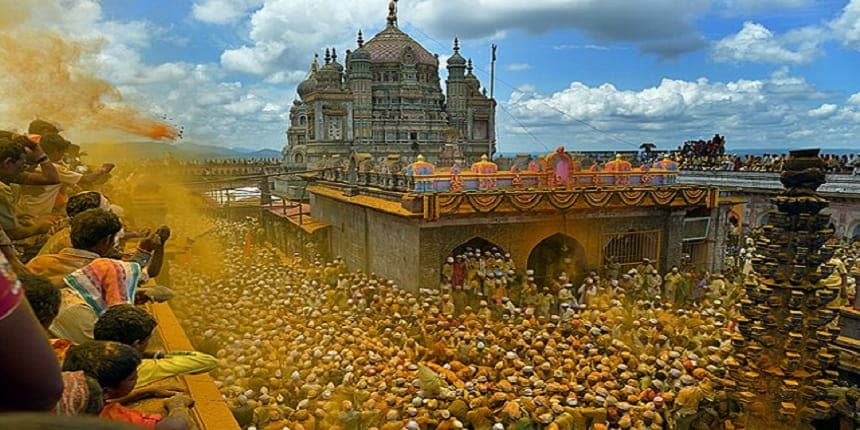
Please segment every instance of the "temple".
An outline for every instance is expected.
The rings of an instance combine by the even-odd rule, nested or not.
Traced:
[[[420,152],[430,161],[446,164],[476,161],[483,154],[492,154],[495,150],[495,101],[487,96],[474,72],[472,62],[461,55],[458,39],[454,39],[453,53],[447,60],[448,76],[443,94],[439,74],[439,56],[428,51],[398,27],[396,2],[391,1],[385,29],[366,42],[359,30],[356,50],[346,52],[341,65],[336,48],[326,49],[323,65],[315,56],[308,76],[297,88],[298,97],[290,110],[290,123],[287,133],[287,143],[283,151],[285,162],[289,167],[302,168],[333,158],[345,159],[353,152],[368,154],[374,161],[381,161],[391,156],[412,161]]]

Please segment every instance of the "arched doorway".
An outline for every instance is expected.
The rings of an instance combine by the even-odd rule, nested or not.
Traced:
[[[303,154],[299,153],[296,153],[294,156],[294,163],[297,164],[303,164],[304,162],[304,158]]]
[[[490,241],[480,237],[475,237],[454,248],[452,252],[443,258],[441,272],[442,283],[450,282],[454,286],[461,286],[473,280],[466,277],[466,272],[470,267],[483,271],[479,276],[500,275],[514,268],[510,259],[506,255],[506,251]]]
[[[849,239],[851,239],[860,238],[860,221],[853,226],[853,229],[849,230],[849,236],[848,234]]]
[[[582,245],[576,240],[563,234],[558,233],[543,240],[534,247],[528,256],[527,268],[533,270],[536,283],[541,286],[546,286],[564,271],[572,283],[577,283],[583,278],[586,265],[585,251]]]

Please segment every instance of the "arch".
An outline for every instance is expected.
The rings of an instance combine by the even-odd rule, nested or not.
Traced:
[[[299,125],[302,126],[306,125],[307,121],[307,117],[305,115],[301,115],[299,118]]]
[[[302,153],[295,153],[293,157],[293,160],[294,164],[304,164],[304,157]]]
[[[856,238],[860,239],[860,220],[856,220],[851,224],[849,224],[849,227],[847,231],[847,235],[849,239],[852,239]]]
[[[480,236],[475,236],[454,248],[450,255],[455,256],[464,254],[468,248],[475,250],[480,250],[482,253],[486,251],[492,251],[495,247],[500,253],[505,254],[506,252],[502,247]]]
[[[583,278],[587,263],[585,256],[585,250],[581,243],[575,239],[562,233],[557,233],[542,240],[529,253],[527,264],[527,268],[533,270],[535,279],[538,285],[546,286],[564,271],[572,283],[577,283]]]

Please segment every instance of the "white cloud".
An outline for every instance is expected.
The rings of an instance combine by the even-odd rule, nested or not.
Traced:
[[[514,72],[525,71],[529,70],[533,67],[530,64],[526,63],[511,63],[505,65],[503,69]]]
[[[561,28],[572,28],[585,32],[597,40],[612,41],[631,41],[639,44],[643,51],[666,57],[670,57],[704,47],[704,40],[695,27],[695,21],[712,7],[713,0],[692,0],[681,2],[674,0],[653,0],[645,2],[574,0],[553,0],[536,2],[531,0],[481,0],[478,5],[468,0],[448,0],[444,2],[433,0],[403,2],[403,17],[441,37],[456,33],[467,38],[485,37],[501,30],[521,29],[531,33],[541,33]],[[477,8],[481,13],[462,13]]]
[[[801,64],[810,62],[820,54],[819,46],[826,38],[822,30],[810,27],[797,29],[781,35],[776,35],[761,24],[747,21],[743,24],[743,28],[737,33],[726,37],[713,45],[711,51],[711,58],[718,62],[755,62]]]
[[[859,105],[860,105],[860,92],[853,94],[848,98],[848,104]]]
[[[358,0],[350,3],[349,7],[343,7],[342,3],[331,0],[321,0],[310,3],[291,0],[267,0],[251,15],[247,44],[225,50],[221,56],[221,64],[228,70],[264,77],[270,82],[294,82],[298,72],[306,73],[315,52],[319,52],[329,45],[339,48],[340,54],[339,61],[343,63],[346,49],[355,47],[355,34],[360,29],[380,28],[385,22],[386,11],[384,2],[369,0]],[[366,41],[372,35],[369,30],[364,32]]]
[[[860,50],[860,0],[850,0],[843,10],[840,16],[828,24],[832,30],[835,37],[845,45],[856,50]]]
[[[31,7],[32,15],[22,25],[28,29],[53,31],[64,36],[67,41],[76,40],[98,42],[86,51],[80,66],[115,85],[124,102],[158,118],[164,116],[170,123],[184,127],[185,140],[215,145],[279,148],[284,145],[283,137],[288,118],[284,103],[292,99],[295,87],[288,85],[271,85],[265,82],[245,84],[230,80],[226,71],[218,64],[194,64],[183,62],[148,63],[141,53],[157,43],[173,43],[170,32],[150,22],[140,21],[123,22],[106,20],[97,1],[81,0],[32,0],[39,2],[39,7]],[[72,141],[92,136],[89,131],[76,129],[76,124],[64,124]],[[294,73],[287,71],[280,74],[280,83],[299,80]],[[6,109],[1,101],[0,109]]]
[[[816,118],[823,118],[828,117],[837,112],[838,106],[834,104],[823,104],[817,108],[808,111],[809,116]]]
[[[860,136],[860,122],[854,120],[856,111],[823,100],[831,97],[802,78],[789,75],[787,69],[780,69],[767,79],[743,79],[727,82],[719,82],[701,78],[694,81],[663,79],[657,86],[635,90],[622,90],[608,83],[593,87],[576,81],[561,91],[545,95],[525,90],[515,91],[499,113],[499,142],[504,151],[543,150],[535,147],[531,135],[537,136],[547,147],[552,148],[563,142],[585,149],[592,149],[623,146],[623,142],[638,146],[640,142],[653,141],[661,148],[672,148],[691,138],[704,138],[716,133],[725,134],[733,147],[758,147],[783,148],[807,144],[810,131],[821,138],[816,142],[822,146],[842,147],[845,136]],[[505,110],[511,112],[519,121],[508,120]],[[589,125],[604,131],[596,132]]]
[[[199,21],[215,24],[224,24],[231,23],[244,16],[251,10],[263,4],[262,0],[199,0],[194,3],[192,7],[192,16]]]

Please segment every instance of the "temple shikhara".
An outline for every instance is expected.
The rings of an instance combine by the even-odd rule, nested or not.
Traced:
[[[483,154],[491,155],[495,150],[495,101],[489,98],[475,74],[473,63],[461,54],[458,40],[454,38],[453,53],[447,60],[448,76],[444,95],[439,74],[440,64],[439,55],[431,53],[399,28],[395,1],[390,3],[386,28],[365,42],[359,30],[356,48],[339,55],[335,48],[326,49],[322,63],[314,57],[309,75],[297,88],[298,98],[293,103],[284,155],[286,164],[299,168],[330,158],[339,157],[343,160],[353,152],[364,153],[379,161],[391,155],[413,158],[420,153],[431,161],[476,161]]]

